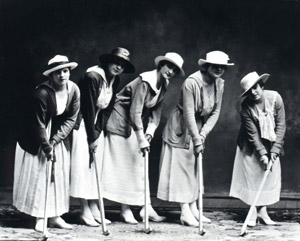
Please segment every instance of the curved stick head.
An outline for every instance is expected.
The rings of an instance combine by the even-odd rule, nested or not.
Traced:
[[[106,231],[103,231],[103,235],[106,236],[110,235],[110,233],[107,229]]]
[[[247,232],[245,231],[241,233],[240,236],[243,237],[247,235]]]
[[[202,231],[199,231],[199,235],[204,236],[205,235],[205,231],[204,230],[200,230]]]
[[[47,241],[49,235],[47,234],[49,233],[45,233],[43,236],[42,241]]]
[[[152,229],[150,228],[148,228],[143,231],[147,234],[150,234],[152,231]]]

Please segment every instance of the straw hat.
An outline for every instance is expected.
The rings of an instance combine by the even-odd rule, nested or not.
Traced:
[[[135,72],[135,68],[131,62],[130,61],[130,53],[127,49],[120,47],[116,47],[118,48],[113,49],[110,54],[104,54],[99,56],[99,59],[100,63],[111,63],[115,61],[119,61],[125,65],[125,69],[124,69],[123,73],[133,73]]]
[[[61,55],[56,55],[56,56],[49,60],[48,65],[49,69],[44,72],[43,73],[44,76],[49,76],[49,74],[56,71],[57,70],[62,69],[67,67],[71,69],[71,70],[77,67],[79,65],[75,62],[69,62],[68,57]]]
[[[164,55],[166,56],[157,56],[154,61],[156,66],[157,67],[161,61],[165,60],[166,61],[170,62],[176,66],[179,69],[181,77],[182,76],[186,75],[185,74],[184,70],[182,68],[184,61],[180,55],[174,52],[169,52]]]
[[[260,76],[254,71],[249,73],[241,80],[240,85],[243,90],[243,92],[240,97],[244,96],[253,86],[261,80],[264,84],[267,81],[270,75],[270,74],[265,73]]]
[[[228,63],[229,57],[228,55],[221,51],[212,51],[206,54],[206,59],[200,59],[199,58],[198,63],[200,66],[207,63],[211,64],[222,65],[228,66],[232,66],[235,64],[233,63]]]

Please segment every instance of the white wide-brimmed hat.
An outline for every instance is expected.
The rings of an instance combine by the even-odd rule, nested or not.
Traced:
[[[43,73],[44,76],[49,76],[49,74],[56,71],[57,70],[62,69],[67,67],[71,69],[71,70],[77,67],[79,65],[75,62],[69,62],[68,57],[61,55],[56,55],[56,56],[49,60],[48,65],[49,69],[44,72]]]
[[[166,56],[157,56],[154,61],[156,66],[157,67],[161,61],[165,60],[166,61],[170,62],[176,66],[180,71],[180,75],[183,76],[186,74],[182,68],[184,61],[182,57],[178,54],[174,52],[169,52],[164,55]]]
[[[211,64],[222,65],[228,66],[232,66],[235,64],[233,63],[228,63],[229,57],[228,55],[221,51],[212,51],[206,54],[206,59],[200,59],[199,58],[198,63],[200,66],[207,63]]]
[[[110,54],[104,54],[99,56],[99,59],[100,63],[112,63],[115,61],[119,61],[125,65],[125,69],[124,69],[123,73],[133,73],[135,72],[135,68],[133,64],[131,63],[130,58],[130,53],[127,49],[120,47],[116,47],[118,48],[113,49]]]
[[[259,76],[256,71],[248,73],[245,77],[243,77],[240,83],[241,88],[243,89],[243,93],[239,96],[242,97],[247,93],[245,92],[247,92],[257,83],[261,80],[264,84],[267,81],[270,75],[266,73]]]

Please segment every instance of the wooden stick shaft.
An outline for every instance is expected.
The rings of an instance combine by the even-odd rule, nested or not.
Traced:
[[[198,158],[197,156],[198,172],[198,176],[199,194],[198,200],[199,212],[199,233],[202,234],[203,232],[203,178],[202,161],[202,153],[199,153]]]
[[[271,161],[269,161],[267,168],[267,169],[264,174],[257,193],[248,213],[241,230],[241,235],[243,235],[246,231],[247,226],[249,221],[256,206],[257,201],[259,197],[265,182],[272,166],[273,162]]]
[[[144,190],[145,198],[145,209],[144,207],[145,213],[144,217],[145,219],[145,230],[149,230],[149,209],[148,211],[150,201],[149,200],[149,185],[148,168],[148,164],[149,156],[148,151],[146,151],[144,161],[145,161],[144,166],[144,171],[145,181],[144,180],[145,187],[144,185],[145,192]]]
[[[95,170],[97,182],[98,194],[99,209],[100,209],[101,222],[103,234],[106,234],[108,232],[105,221],[105,213],[103,201],[102,192],[101,188],[100,179],[98,171],[96,157],[94,152],[92,153],[95,166]]]
[[[47,232],[47,220],[48,222],[47,213],[47,209],[48,193],[50,188],[51,178],[52,162],[52,160],[48,160],[46,164],[46,187],[45,194],[44,211],[44,216],[43,231],[43,235],[45,236]]]

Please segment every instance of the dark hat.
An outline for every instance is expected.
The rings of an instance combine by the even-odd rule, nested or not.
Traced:
[[[125,66],[124,73],[133,73],[135,72],[135,68],[131,62],[129,56],[130,56],[130,52],[126,49],[121,47],[116,47],[118,48],[113,49],[111,53],[112,54],[104,54],[99,56],[99,59],[100,63],[104,64],[105,63],[113,63],[114,61],[118,61],[122,62]]]

